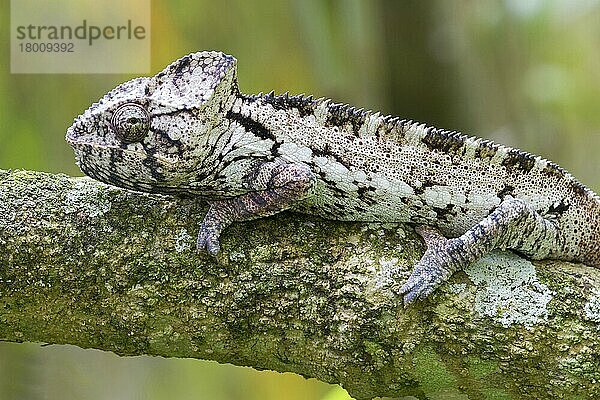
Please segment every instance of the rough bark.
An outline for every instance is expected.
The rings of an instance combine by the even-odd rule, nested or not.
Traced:
[[[509,253],[495,253],[455,276],[429,299],[405,310],[392,288],[376,289],[377,284],[389,279],[389,270],[400,265],[403,280],[424,249],[421,241],[410,226],[332,222],[292,213],[232,226],[222,238],[223,253],[216,259],[194,252],[195,234],[207,206],[194,200],[133,193],[86,179],[26,171],[0,171],[0,338],[5,340],[69,344],[112,351],[121,355],[152,355],[199,358],[263,369],[288,371],[344,386],[354,398],[411,395],[428,399],[595,398],[600,397],[600,272],[582,265],[550,261],[532,263]]]

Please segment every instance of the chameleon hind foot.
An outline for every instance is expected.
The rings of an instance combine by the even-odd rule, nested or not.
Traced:
[[[544,218],[530,205],[521,200],[507,196],[499,206],[485,218],[474,226],[460,237],[447,239],[435,229],[430,227],[420,227],[416,230],[424,239],[427,245],[427,250],[421,259],[416,265],[410,277],[400,290],[404,297],[405,306],[418,299],[423,299],[430,294],[456,271],[465,267],[495,249],[512,249],[534,259],[547,258],[552,258],[552,250],[560,246],[561,240],[557,227],[554,223]]]

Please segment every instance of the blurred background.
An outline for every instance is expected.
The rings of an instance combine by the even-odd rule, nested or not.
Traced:
[[[238,57],[240,90],[250,93],[271,91],[311,94],[424,122],[440,127],[488,138],[544,156],[560,164],[598,193],[600,189],[600,1],[592,0],[419,1],[367,0],[228,0],[212,1],[152,0],[152,75],[187,52],[211,49],[223,51]],[[337,387],[294,375],[265,372],[204,361],[141,357],[121,358],[109,353],[66,346],[0,343],[0,399],[304,399],[342,400],[349,396]],[[124,75],[27,75],[9,74],[9,1],[3,0],[0,10],[1,23],[0,106],[0,169],[17,168],[81,175],[63,135],[73,118],[115,86],[133,76]]]

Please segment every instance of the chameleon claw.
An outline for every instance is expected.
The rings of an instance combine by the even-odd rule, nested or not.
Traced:
[[[404,293],[403,299],[404,305],[405,307],[409,305],[415,301],[418,296],[418,293],[414,290],[409,289],[405,287],[406,285],[402,287],[401,292],[402,293]]]
[[[417,300],[422,300],[428,297],[438,287],[450,277],[451,273],[449,269],[441,265],[427,263],[424,256],[422,260],[416,265],[411,275],[404,285],[400,288],[400,292],[403,296],[405,307]]]
[[[404,306],[407,307],[411,304],[418,298],[418,294],[416,292],[412,291],[404,295],[403,300]]]
[[[201,228],[197,238],[196,247],[199,252],[208,252],[212,256],[216,256],[220,251],[220,244],[219,239],[217,233],[209,229],[203,224]]]
[[[427,298],[431,294],[432,294],[439,285],[439,283],[425,282],[420,285],[415,287],[412,291],[405,295],[404,300],[405,305],[408,305],[414,301],[419,300],[423,300]]]
[[[404,304],[406,307],[417,300],[421,300],[425,298],[431,293],[432,293],[437,286],[431,276],[428,275],[432,272],[429,272],[418,263],[407,281],[400,289],[400,293],[404,295],[403,298]]]

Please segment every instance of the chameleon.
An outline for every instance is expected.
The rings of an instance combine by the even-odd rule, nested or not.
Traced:
[[[231,223],[265,217],[287,210],[343,221],[400,222],[415,225],[427,248],[398,292],[406,305],[426,298],[453,274],[494,249],[508,249],[531,259],[556,259],[581,262],[600,268],[600,197],[559,166],[543,158],[518,149],[409,120],[365,110],[311,96],[267,93],[250,95],[239,92],[236,58],[218,51],[193,52],[173,62],[155,76],[134,78],[116,87],[78,116],[67,130],[66,139],[73,148],[77,164],[84,173],[98,180],[130,190],[171,195],[194,196],[210,204],[199,230],[196,249],[216,255],[220,252],[220,235]]]

